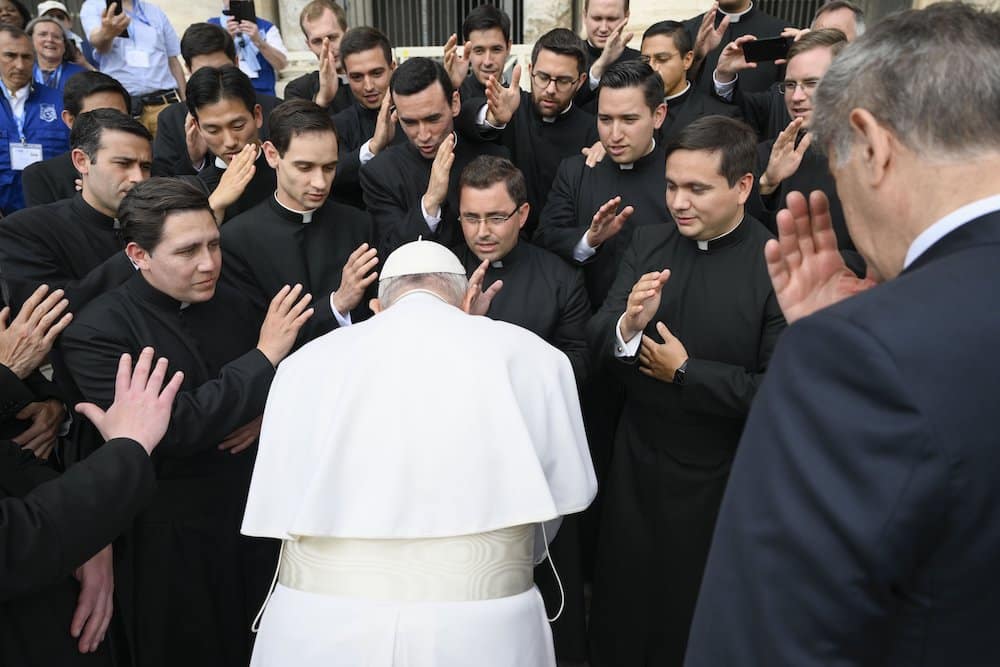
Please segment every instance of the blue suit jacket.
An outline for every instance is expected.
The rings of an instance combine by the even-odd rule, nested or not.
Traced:
[[[1000,211],[965,224],[937,242],[896,279],[793,324],[783,335],[750,415],[721,510],[691,632],[686,663],[688,667],[854,665],[1000,665],[1000,436],[996,427],[1000,405],[1000,290],[996,289],[1000,256]]]

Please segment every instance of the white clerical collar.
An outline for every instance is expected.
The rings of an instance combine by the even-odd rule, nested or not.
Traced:
[[[222,158],[216,157],[214,162],[215,166],[223,170],[227,169],[228,165]],[[255,158],[255,163],[259,159],[262,152],[262,146],[258,144],[258,152]]]
[[[571,99],[568,106],[556,116],[549,117],[541,116],[543,123],[554,123],[559,117],[563,116],[569,112],[572,109],[573,103]]]
[[[739,23],[742,17],[749,13],[753,8],[753,3],[751,2],[747,9],[741,12],[735,13],[728,13],[720,10],[720,13],[730,18],[730,24]]]
[[[619,163],[620,170],[632,170],[634,167],[634,162],[630,163]],[[650,154],[655,150],[656,145],[655,136],[653,136],[650,149],[645,153],[640,158]]]
[[[311,222],[314,213],[316,209],[303,211],[293,209],[283,204],[277,196],[277,190],[274,195],[275,202],[284,209],[301,217],[301,221],[303,224]]]
[[[738,223],[731,229],[709,240],[698,240],[696,241],[698,249],[702,251],[707,251],[712,243],[733,233],[742,224],[743,220],[741,219],[740,223]]]
[[[686,94],[690,90],[691,86],[690,81],[686,81],[686,86],[682,92],[673,95],[665,96],[664,100],[667,102],[674,99],[678,98]]]
[[[915,260],[946,235],[963,225],[977,218],[1000,209],[1000,194],[975,201],[956,210],[937,221],[918,235],[911,244],[905,257],[903,268],[909,267]]]
[[[504,266],[502,259],[499,259],[492,262],[491,261],[491,266],[494,268],[503,268]]]

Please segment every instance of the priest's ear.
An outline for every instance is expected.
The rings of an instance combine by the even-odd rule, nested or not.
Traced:
[[[454,90],[452,96],[450,105],[453,117],[456,118],[458,117],[461,111],[461,100],[459,90]]]
[[[269,166],[273,169],[277,168],[280,158],[279,152],[272,142],[268,140],[262,143],[262,150],[263,148],[265,158]]]
[[[667,111],[667,107],[666,103],[660,103],[653,112],[653,124],[655,129],[659,129],[662,125],[666,117]]]
[[[527,221],[530,210],[530,204],[527,202],[525,202],[519,206],[518,211],[520,219],[519,225],[517,226],[522,230]]]
[[[383,309],[378,297],[370,299],[369,303],[369,307],[373,314],[379,314]]]
[[[132,263],[140,270],[148,270],[149,264],[150,253],[144,249],[135,242],[131,241],[126,246],[125,250],[126,254]]]
[[[741,176],[734,186],[738,193],[738,203],[743,206],[749,198],[754,180],[753,174],[749,172]]]
[[[71,152],[71,160],[74,167],[78,173],[82,176],[89,173],[89,168],[92,163],[91,158],[80,148],[73,148]]]

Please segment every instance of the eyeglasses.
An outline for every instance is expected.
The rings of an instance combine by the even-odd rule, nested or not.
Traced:
[[[532,80],[542,89],[547,88],[551,81],[555,83],[556,90],[561,91],[565,91],[577,81],[577,78],[566,76],[554,77],[544,72],[536,71],[532,73]]]
[[[516,207],[511,213],[504,215],[493,215],[482,217],[469,214],[463,214],[458,217],[460,223],[471,225],[479,225],[482,221],[489,225],[500,225],[504,223],[517,213],[520,207]]]
[[[783,94],[794,94],[797,87],[801,87],[804,92],[811,92],[816,89],[820,82],[820,79],[816,78],[810,78],[800,82],[794,81],[784,81],[779,83],[778,86],[779,91]]]

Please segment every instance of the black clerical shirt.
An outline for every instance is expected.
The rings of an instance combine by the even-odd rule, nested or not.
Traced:
[[[320,87],[319,78],[319,71],[317,70],[298,77],[287,84],[284,91],[285,99],[303,99],[314,102]],[[332,101],[327,107],[328,112],[333,115],[350,107],[354,100],[348,83],[342,78],[339,84],[338,89]]]
[[[667,106],[667,114],[658,132],[658,140],[665,145],[679,134],[690,123],[702,117],[710,115],[720,115],[740,119],[741,115],[739,108],[720,99],[704,93],[689,82],[687,88],[681,93],[673,97],[663,99]]]
[[[588,79],[581,87],[574,98],[574,103],[581,108],[590,113],[597,114],[597,88],[591,88],[591,82],[589,78],[590,71],[593,65],[603,54],[603,50],[591,44],[588,39],[583,39],[582,44],[586,58],[585,71],[588,75]],[[631,60],[636,60],[641,57],[641,53],[635,49],[626,46],[618,59],[610,64],[615,64]]]
[[[25,198],[26,207],[32,207],[50,203],[75,196],[77,192],[76,181],[80,176],[73,164],[71,156],[71,150],[49,159],[35,163],[25,168],[22,177],[22,187]]]
[[[337,131],[338,149],[338,163],[334,182],[332,187],[331,196],[338,201],[359,208],[365,208],[360,181],[361,155],[360,148],[374,136],[380,109],[369,109],[356,101],[351,106],[335,115],[333,119]],[[400,144],[408,141],[401,127],[397,124],[390,146]]]
[[[276,174],[267,161],[261,148],[255,163],[256,170],[252,178],[236,201],[226,209],[223,220],[225,222],[242,213],[252,208],[274,193],[276,186]],[[201,187],[207,195],[211,195],[218,186],[227,167],[220,166],[217,157],[211,164],[205,167],[193,178],[193,182]]]

